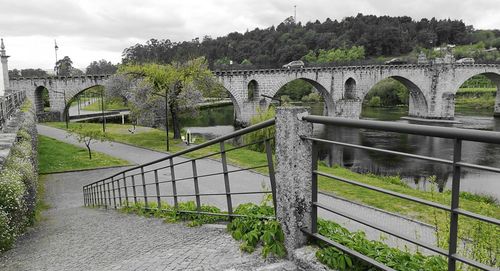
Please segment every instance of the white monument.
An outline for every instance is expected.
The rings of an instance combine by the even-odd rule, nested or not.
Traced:
[[[0,72],[0,96],[4,96],[5,95],[5,91],[9,88],[9,83],[8,64],[8,60],[7,60],[9,56],[6,55],[5,45],[4,44],[3,39],[1,39],[0,50],[0,59],[1,63]]]

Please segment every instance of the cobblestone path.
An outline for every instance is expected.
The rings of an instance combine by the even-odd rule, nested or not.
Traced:
[[[82,207],[82,185],[100,177],[121,170],[119,169],[108,169],[73,173],[56,174],[46,176],[46,198],[52,208],[44,212],[44,220],[22,237],[13,249],[0,256],[0,270],[136,270],[252,270],[265,264],[259,253],[245,254],[240,252],[238,245],[224,229],[207,226],[191,228],[183,224],[167,224],[158,219],[123,214],[113,210],[101,210]]]

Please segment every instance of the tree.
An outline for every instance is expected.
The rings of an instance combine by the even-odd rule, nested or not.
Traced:
[[[117,65],[112,64],[110,61],[107,61],[103,59],[102,60],[96,61],[91,62],[87,68],[86,69],[86,74],[91,75],[101,75],[114,74],[117,70]]]
[[[21,74],[19,70],[15,69],[11,70],[9,70],[8,73],[9,78],[17,78],[21,77]]]
[[[119,72],[136,78],[143,78],[145,83],[149,84],[151,88],[136,88],[134,95],[133,104],[138,110],[146,113],[151,110],[152,105],[163,106],[163,110],[156,111],[159,118],[165,119],[166,115],[161,113],[161,111],[165,112],[165,94],[168,98],[168,106],[171,116],[175,139],[181,139],[179,114],[183,111],[195,113],[195,105],[203,101],[203,96],[211,97],[216,96],[220,96],[222,92],[222,88],[216,81],[212,73],[208,68],[205,58],[198,58],[185,62],[175,62],[165,65],[154,64],[136,65],[125,65],[120,68]]]
[[[56,64],[56,75],[61,76],[70,76],[73,68],[72,65],[73,63],[71,59],[67,56],[64,57],[64,58],[57,61]]]
[[[89,159],[92,159],[91,147],[91,143],[99,141],[102,142],[106,140],[106,136],[101,130],[95,129],[85,128],[83,124],[80,124],[74,128],[68,129],[77,140],[78,142],[83,143],[84,143],[88,151]]]

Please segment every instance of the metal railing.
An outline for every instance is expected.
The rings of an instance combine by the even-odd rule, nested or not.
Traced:
[[[464,210],[459,207],[461,168],[468,168],[500,173],[500,169],[496,168],[468,163],[462,161],[462,140],[498,144],[500,144],[500,133],[496,132],[428,126],[376,121],[344,119],[308,115],[301,119],[312,123],[343,127],[359,128],[445,138],[454,140],[454,147],[453,158],[450,160],[395,151],[311,137],[304,137],[305,140],[311,141],[313,146],[312,165],[312,224],[309,230],[303,228],[304,232],[313,238],[327,243],[348,254],[383,270],[394,270],[385,265],[356,251],[346,247],[319,234],[317,228],[318,208],[346,218],[391,235],[444,256],[448,258],[448,270],[452,271],[456,270],[458,261],[483,270],[499,270],[495,268],[457,254],[458,236],[458,219],[459,215],[500,226],[500,220]],[[322,172],[318,170],[318,143],[354,148],[424,160],[452,166],[453,172],[451,191],[451,206],[449,206],[391,191]],[[435,246],[398,233],[386,227],[373,225],[370,221],[352,215],[347,212],[336,210],[318,202],[318,176],[324,177],[363,188],[446,211],[450,213],[449,234],[449,245],[447,250]],[[491,238],[499,238],[497,235]]]
[[[3,130],[4,127],[6,122],[13,114],[22,104],[24,101],[26,97],[26,95],[25,91],[16,91],[18,92],[13,92],[9,93],[2,97],[0,97],[0,125]]]
[[[157,160],[128,169],[87,185],[83,186],[84,206],[100,206],[117,208],[143,202],[145,209],[161,209],[165,202],[172,205],[174,210],[179,213],[193,213],[207,215],[234,217],[242,216],[234,213],[235,197],[240,197],[272,193],[274,200],[275,190],[274,168],[272,157],[272,144],[273,138],[269,138],[226,149],[225,142],[274,125],[275,121],[272,119],[206,142]],[[257,144],[264,144],[266,153],[266,163],[248,168],[238,168],[228,169],[228,154],[236,150]],[[244,171],[261,169],[266,167],[269,172],[268,183],[272,191],[236,191],[232,189],[232,185],[241,184],[242,178],[231,176]],[[213,167],[200,169],[198,165],[199,160],[220,155],[220,163],[213,163]],[[182,210],[178,208],[180,202],[185,198],[194,200],[196,204],[196,211]],[[207,202],[214,206],[214,202],[220,203],[215,207],[225,208],[225,212],[219,213],[202,211],[202,204]],[[197,151],[218,144],[218,151],[200,155],[193,153]],[[238,187],[244,189],[252,186],[261,188],[260,184],[245,184]],[[184,158],[183,155],[196,155],[196,158]],[[224,198],[216,202],[213,197]],[[150,207],[152,201],[157,207]],[[204,202],[204,198],[213,198]],[[274,209],[277,205],[273,199]],[[203,189],[211,191],[203,193]]]

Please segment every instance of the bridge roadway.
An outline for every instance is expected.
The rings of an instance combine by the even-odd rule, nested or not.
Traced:
[[[164,224],[161,220],[122,214],[118,212],[99,209],[83,208],[82,185],[123,170],[123,168],[115,168],[49,175],[45,177],[46,189],[46,199],[51,208],[44,213],[44,218],[39,225],[20,238],[15,247],[0,256],[0,270],[12,271],[17,270],[258,270],[267,266],[271,262],[263,261],[259,253],[248,254],[239,252],[239,244],[231,238],[224,229],[208,226],[190,228],[182,224]],[[434,243],[432,228],[417,222],[320,193],[318,200],[334,209],[339,208],[387,227],[429,243]],[[101,142],[94,144],[94,150],[127,160],[136,165],[164,157],[165,153],[157,152],[118,143]],[[268,184],[268,177],[257,173],[246,171],[230,174],[231,191],[260,191],[262,183]],[[378,239],[382,233],[324,212],[319,212],[321,217],[339,222],[354,230],[363,229],[371,239]],[[63,130],[38,125],[39,134],[49,136],[68,143],[83,146]],[[224,190],[223,180],[219,177],[200,178],[200,193],[216,193]],[[198,175],[219,171],[223,167],[219,161],[205,159],[198,162]],[[215,205],[225,210],[225,197],[202,198],[203,203]],[[234,205],[248,201],[257,203],[261,202],[261,196],[235,197],[233,199]],[[177,183],[180,194],[193,193],[192,181]],[[176,178],[191,177],[191,168],[178,167],[176,171]],[[390,238],[385,241],[394,246],[404,247],[406,243]],[[159,172],[161,180],[169,179],[170,173],[167,169]],[[169,193],[169,186],[161,186],[163,193]],[[139,187],[138,198],[142,195]],[[229,166],[230,171],[237,167]],[[152,188],[146,191],[153,194]],[[146,175],[149,181],[152,176]]]

